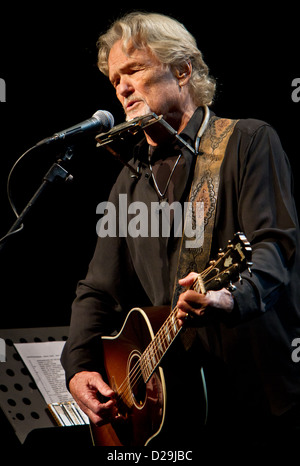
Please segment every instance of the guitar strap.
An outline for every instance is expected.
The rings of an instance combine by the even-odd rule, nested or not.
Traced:
[[[175,283],[172,301],[172,310],[175,307],[179,296],[182,290],[178,283],[179,279],[184,277],[192,271],[200,272],[205,270],[210,258],[213,231],[219,184],[219,179],[220,169],[229,139],[238,120],[225,119],[214,116],[209,120],[208,125],[201,138],[198,154],[195,166],[193,179],[189,196],[188,208],[185,217],[184,231],[182,237]],[[182,334],[185,349],[187,349],[192,345],[194,329],[189,329]]]

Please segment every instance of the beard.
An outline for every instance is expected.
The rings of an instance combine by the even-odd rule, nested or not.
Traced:
[[[128,109],[127,112],[125,111],[126,119],[127,123],[135,118],[144,116],[152,112],[149,106],[146,102],[145,100],[140,100],[136,108]],[[135,98],[129,98],[125,103],[125,108],[131,100],[135,100]]]

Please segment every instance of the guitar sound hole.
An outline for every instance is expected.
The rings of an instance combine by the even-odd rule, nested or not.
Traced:
[[[143,408],[146,398],[146,385],[143,379],[140,367],[140,353],[133,353],[130,360],[129,375],[130,385],[131,391],[133,398],[134,404],[139,408]]]

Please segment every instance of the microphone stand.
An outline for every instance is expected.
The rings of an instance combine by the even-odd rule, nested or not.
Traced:
[[[53,164],[43,178],[43,180],[40,186],[35,193],[11,227],[3,238],[0,239],[0,251],[5,247],[6,242],[9,237],[23,229],[23,221],[25,217],[29,212],[38,199],[45,190],[49,185],[49,183],[53,183],[60,179],[64,181],[72,181],[73,176],[67,172],[67,170],[59,163],[71,160],[73,153],[73,149],[70,145],[66,150],[66,151],[63,157]]]

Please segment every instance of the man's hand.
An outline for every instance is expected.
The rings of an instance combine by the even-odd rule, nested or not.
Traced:
[[[82,411],[86,413],[92,422],[98,426],[108,423],[118,417],[115,398],[115,392],[104,382],[102,377],[99,373],[95,372],[82,371],[74,375],[69,384],[70,391],[73,397],[78,404]],[[98,397],[99,393],[110,400],[103,403],[100,402]]]
[[[177,316],[181,325],[183,325],[186,318],[190,315],[195,315],[199,316],[203,315],[208,307],[222,309],[227,312],[232,312],[234,305],[234,300],[230,292],[225,288],[218,291],[209,291],[205,294],[201,294],[196,291],[188,289],[180,295],[177,304],[178,311]],[[192,272],[188,275],[179,281],[179,285],[189,288],[193,283],[198,274]]]

